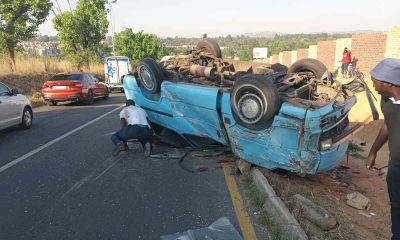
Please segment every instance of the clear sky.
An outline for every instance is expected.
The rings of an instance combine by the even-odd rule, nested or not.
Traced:
[[[112,5],[112,14],[116,33],[130,27],[135,31],[143,30],[148,33],[153,33],[161,37],[173,36],[194,37],[201,37],[203,33],[208,33],[208,37],[214,37],[254,32],[269,31],[289,33],[334,32],[361,30],[370,30],[387,31],[391,25],[400,25],[400,0],[338,0],[334,1],[318,0],[279,0],[273,1],[265,0],[160,0],[120,0]],[[39,34],[56,35],[56,31],[52,27],[51,19],[55,16],[51,11],[49,18],[39,29]],[[68,0],[57,0],[62,11],[69,11]],[[72,9],[78,0],[69,0]],[[56,7],[56,0],[52,0]]]

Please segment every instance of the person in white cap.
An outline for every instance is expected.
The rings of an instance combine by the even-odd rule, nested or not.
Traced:
[[[375,90],[382,96],[381,104],[381,108],[384,115],[384,122],[373,145],[369,151],[367,169],[373,169],[377,153],[388,140],[389,150],[389,160],[387,178],[386,177],[391,208],[392,234],[392,240],[400,240],[400,59],[389,58],[381,61],[372,69],[370,73]]]

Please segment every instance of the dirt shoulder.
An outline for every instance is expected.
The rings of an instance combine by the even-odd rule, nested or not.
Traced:
[[[348,159],[343,160],[342,165],[331,171],[311,176],[302,177],[292,174],[265,170],[261,170],[274,188],[277,193],[287,205],[290,210],[293,210],[292,195],[298,193],[308,198],[323,207],[336,217],[339,223],[337,227],[331,231],[327,232],[322,231],[299,215],[295,216],[311,239],[389,239],[390,233],[390,209],[385,178],[387,168],[383,168],[382,171],[370,171],[366,169],[366,159],[369,149],[373,142],[383,121],[370,122],[362,131],[353,137]],[[346,195],[356,191],[361,193],[370,199],[370,208],[366,210],[359,210],[349,206],[346,203]],[[377,163],[377,168],[387,166],[388,152],[387,146],[383,147],[378,156]]]

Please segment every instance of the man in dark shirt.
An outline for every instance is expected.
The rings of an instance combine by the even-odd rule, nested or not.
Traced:
[[[389,160],[387,178],[388,191],[391,205],[392,235],[392,240],[400,240],[400,59],[389,58],[382,61],[370,72],[374,87],[378,93],[382,96],[381,104],[381,108],[384,115],[384,122],[370,151],[368,157],[368,163],[367,168],[372,169],[375,163],[377,153],[384,144],[388,141],[390,155]]]

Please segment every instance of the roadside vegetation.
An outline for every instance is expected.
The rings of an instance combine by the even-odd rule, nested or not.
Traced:
[[[0,3],[0,22],[5,23],[0,25],[0,79],[11,87],[16,88],[29,97],[36,106],[42,104],[40,95],[41,85],[53,74],[58,72],[82,70],[103,76],[103,59],[111,54],[128,56],[131,60],[133,67],[143,58],[148,57],[159,59],[164,56],[169,55],[185,54],[192,49],[183,47],[183,45],[194,46],[199,42],[200,38],[182,38],[178,37],[161,39],[155,35],[140,31],[134,32],[130,27],[114,35],[115,51],[114,54],[110,38],[106,37],[109,26],[107,15],[107,0],[78,0],[75,9],[62,10],[49,0],[12,0]],[[238,57],[242,60],[251,60],[253,47],[267,47],[270,55],[285,50],[290,50],[314,44],[321,40],[333,39],[350,36],[346,34],[329,35],[325,33],[314,34],[276,35],[272,38],[259,37],[253,38],[242,35],[221,37],[215,39],[222,48],[223,57],[230,58]],[[52,57],[42,57],[36,56],[19,46],[19,42],[33,40],[44,42],[52,41],[53,45],[61,50],[60,56]],[[50,13],[54,14],[53,24],[58,36],[54,37],[44,36],[38,36],[38,27],[48,18]]]
[[[18,67],[15,72],[11,72],[9,68],[8,63],[4,61],[0,62],[0,82],[2,82],[13,88],[17,89],[28,97],[31,101],[34,107],[44,105],[44,103],[40,94],[43,83],[50,79],[52,75],[59,72],[76,71],[74,64],[67,60],[54,57],[26,57],[20,56],[15,59],[15,62]],[[90,71],[100,78],[104,75],[103,64],[99,63],[92,63],[90,66]]]
[[[338,34],[316,33],[314,34],[294,34],[282,35],[276,34],[273,38],[259,37],[250,37],[243,35],[234,36],[228,35],[224,37],[219,37],[215,39],[221,47],[223,47],[222,51],[223,57],[230,58],[238,57],[242,60],[252,60],[252,49],[256,47],[267,47],[269,56],[276,54],[282,51],[293,50],[300,48],[307,48],[311,45],[315,44],[319,41],[336,39],[341,38],[351,37],[351,34]],[[200,38],[184,38],[180,37],[170,38],[163,39],[164,46],[181,46],[185,45],[190,46],[196,45]],[[168,48],[166,51],[169,55],[180,54],[187,52],[190,48]]]
[[[268,230],[269,236],[271,240],[289,240],[282,231],[274,220],[267,211],[263,209],[263,204],[265,203],[265,199],[259,191],[249,176],[240,176],[240,182],[242,187],[253,211],[258,212],[256,222]]]

